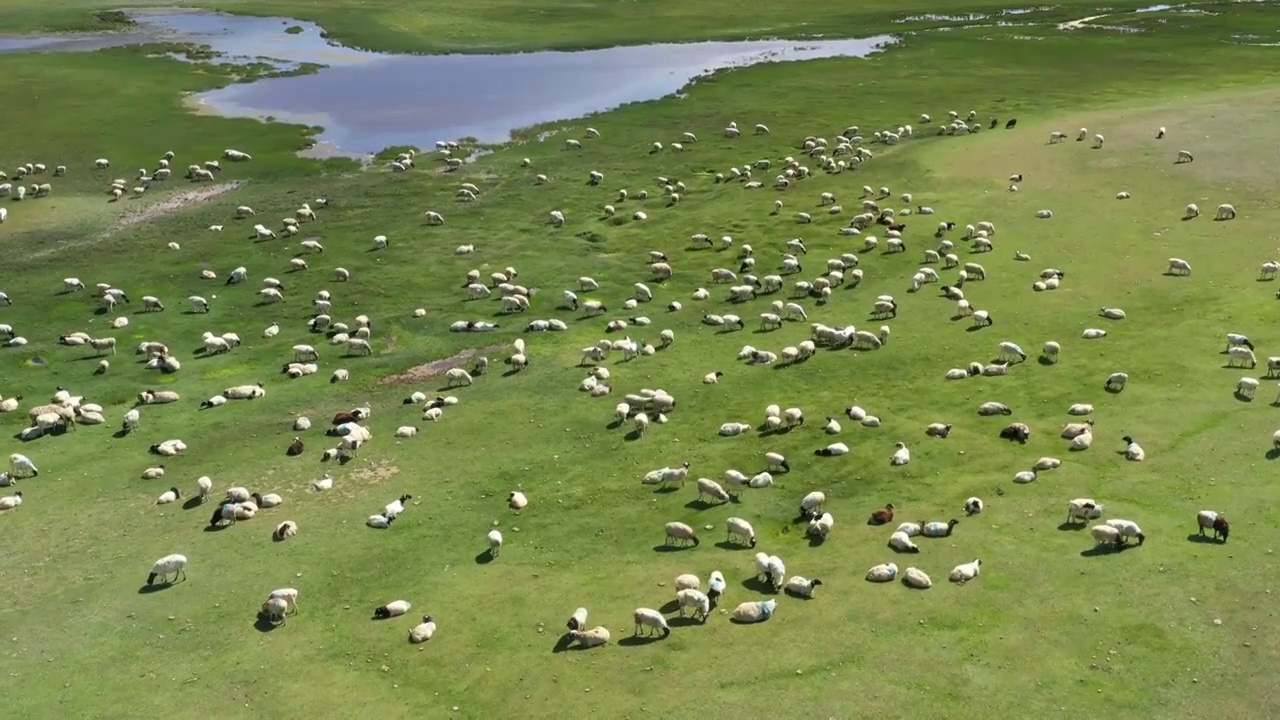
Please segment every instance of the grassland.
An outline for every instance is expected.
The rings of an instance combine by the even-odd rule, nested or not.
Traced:
[[[34,130],[0,136],[0,168],[30,161],[71,166],[50,200],[13,202],[0,234],[10,306],[0,312],[32,344],[0,351],[0,393],[42,402],[59,384],[102,404],[115,422],[143,387],[176,388],[183,402],[144,409],[143,430],[124,439],[93,426],[5,450],[30,454],[42,468],[20,509],[0,517],[9,544],[0,571],[9,599],[0,612],[14,717],[127,717],[195,709],[220,716],[437,717],[661,716],[695,706],[728,715],[770,710],[818,716],[1064,716],[1098,708],[1139,717],[1268,717],[1280,711],[1274,678],[1280,647],[1269,629],[1277,495],[1264,454],[1276,422],[1269,389],[1248,405],[1230,395],[1239,371],[1222,369],[1222,333],[1247,332],[1267,356],[1274,287],[1254,280],[1258,262],[1274,257],[1274,53],[1223,41],[1268,22],[1247,8],[1234,27],[1226,11],[1202,37],[1156,24],[1140,35],[993,27],[920,35],[876,58],[757,67],[698,82],[685,99],[635,105],[589,120],[603,135],[570,154],[560,139],[583,136],[587,121],[559,124],[550,142],[517,144],[456,172],[360,173],[349,163],[298,161],[304,129],[184,114],[179,94],[228,81],[224,72],[120,51],[48,57],[0,56],[0,92],[26,105]],[[965,289],[998,325],[971,333],[932,292],[904,292],[930,235],[911,221],[906,255],[864,255],[865,283],[810,311],[813,321],[863,324],[873,296],[890,292],[902,305],[889,345],[876,353],[824,352],[803,365],[779,369],[739,367],[731,358],[745,342],[775,350],[808,335],[801,323],[770,334],[716,333],[697,320],[728,305],[687,299],[715,267],[737,264],[724,253],[684,251],[690,233],[731,234],[770,264],[786,239],[802,234],[810,248],[805,271],[861,244],[836,235],[840,217],[796,227],[791,216],[831,190],[851,209],[864,183],[909,192],[948,220],[997,222],[996,252],[979,257],[991,277]],[[674,348],[627,364],[609,360],[616,394],[661,386],[681,400],[669,423],[632,442],[608,426],[615,401],[579,394],[578,349],[603,335],[603,324],[557,308],[561,290],[591,274],[611,308],[622,304],[654,248],[670,254],[677,273],[641,311],[677,338]],[[812,602],[785,598],[769,624],[738,628],[720,616],[655,643],[627,643],[632,608],[666,604],[676,573],[722,570],[731,582],[725,605],[767,596],[751,579],[751,553],[715,547],[726,516],[745,516],[792,571],[827,582]],[[819,176],[782,195],[711,183],[710,173],[751,160],[793,154],[800,138],[968,111],[1021,119],[1016,131],[907,141],[846,176]],[[509,377],[500,368],[457,393],[462,402],[413,440],[393,441],[392,430],[419,417],[399,401],[412,390],[437,391],[442,379],[392,386],[385,378],[471,348],[508,344],[532,316],[571,319],[570,333],[528,337],[532,367]],[[218,178],[242,188],[161,213],[183,186],[108,204],[104,184],[175,150],[178,166],[216,157],[228,146],[254,153]],[[764,450],[790,455],[796,470],[732,506],[698,509],[691,489],[658,495],[638,483],[646,470],[689,460],[696,476],[760,469]],[[373,317],[375,355],[348,359],[325,345],[320,376],[291,381],[274,373],[296,342],[323,342],[304,331],[312,296],[323,287],[335,293],[334,318]],[[208,509],[151,504],[172,483],[188,493],[198,476],[284,494],[287,504],[222,532],[206,532]],[[302,459],[284,457],[297,414],[318,420],[367,400],[375,441],[342,470],[318,464],[316,430]],[[463,273],[510,266],[538,293],[531,311],[486,337],[447,333],[449,321],[494,316],[496,302],[461,302]],[[968,495],[984,496],[988,510],[905,562],[861,518],[889,501],[908,519],[954,517]],[[1094,557],[1085,532],[1058,529],[1066,499],[1093,495],[1147,531],[1143,549]],[[249,203],[269,226],[316,196],[334,201],[300,237],[319,235],[327,251],[304,273],[287,273],[297,241],[254,244],[232,210]],[[163,298],[170,307],[111,333],[89,297],[58,294],[67,275],[120,287]],[[992,357],[1001,340],[1064,343],[1060,365],[1016,367],[1008,377],[943,382],[946,368]],[[774,437],[716,438],[721,421],[756,422],[768,402],[804,407],[811,426]],[[814,422],[855,402],[883,417],[884,428],[845,427],[849,456],[819,461],[810,452],[828,442]],[[587,652],[556,652],[564,617],[580,603],[614,632],[615,645]],[[790,522],[798,497],[819,487],[838,523],[830,541],[812,548]],[[424,647],[403,642],[409,619],[370,622],[371,608],[398,597],[437,617],[441,632]],[[942,585],[921,594],[862,581],[866,567],[891,559],[924,567]],[[1056,433],[1073,401],[1097,405],[1096,447],[1070,457]],[[983,400],[1005,401],[1036,433],[1027,447],[1007,444],[973,410]],[[301,613],[270,633],[255,629],[254,611],[272,587],[301,587]],[[138,594],[149,563],[170,551],[191,557],[190,580],[159,593]],[[95,354],[55,345],[56,335],[77,330],[120,338],[109,374],[94,377]],[[622,187],[651,190],[646,223],[602,221],[597,210]],[[152,376],[127,354],[142,339],[167,341],[185,363],[177,376]],[[655,553],[666,520],[716,527],[696,551]],[[140,481],[150,444],[176,436],[191,446],[160,481]],[[1235,525],[1229,546],[1189,542],[1200,507],[1224,510]],[[262,381],[266,399],[199,412],[196,403],[230,385]],[[415,503],[389,532],[367,530],[362,520],[404,491]],[[239,332],[246,345],[215,359],[193,356],[201,331]],[[1230,201],[1241,211],[1235,222],[1179,222],[1182,206]],[[1107,149],[1044,145],[1050,130],[1104,132]],[[1043,454],[1067,458],[1063,468],[1023,487],[1008,480]],[[963,589],[941,582],[952,565],[982,557],[984,575]],[[702,140],[684,154],[647,155],[647,146],[692,129]],[[268,274],[285,280],[288,303],[260,308],[254,290]],[[682,178],[691,188],[680,206],[664,210],[654,177]],[[1069,270],[1061,291],[1032,293],[1034,275],[1049,265]],[[198,274],[247,265],[253,282],[229,289]],[[770,137],[720,138],[727,121],[770,124]],[[333,32],[354,39],[387,22],[376,9]],[[496,522],[508,538],[501,558],[483,564],[484,533]],[[1133,465],[1114,455],[1125,433],[1141,439],[1149,460]],[[208,317],[181,314],[189,294],[218,295]],[[896,439],[912,446],[913,464],[891,471],[886,461]],[[271,543],[270,529],[287,517],[303,528],[295,541]],[[1124,394],[1102,393],[1102,379],[1119,369],[1133,377]],[[1190,279],[1160,275],[1172,255],[1194,263]],[[505,509],[505,494],[519,486],[532,500],[519,516]],[[515,36],[476,20],[477,46]],[[338,478],[332,493],[312,494],[306,486],[327,469]],[[481,186],[480,203],[454,203],[458,182]],[[956,424],[945,442],[922,436],[935,420]],[[1102,305],[1126,308],[1129,320],[1102,325]],[[449,218],[444,229],[419,224],[429,207]],[[25,425],[20,413],[0,417],[6,437]],[[606,172],[605,189],[584,186],[588,169]],[[1078,340],[1087,326],[1107,327],[1105,341]],[[1173,167],[1175,149],[1195,151],[1194,164]],[[1025,172],[1020,193],[1005,193],[1006,176]],[[558,207],[570,217],[560,230],[543,222]],[[764,298],[736,310],[749,320],[768,305]],[[334,368],[350,368],[350,384],[326,383]],[[605,23],[589,36],[608,43],[619,30]],[[472,241],[478,255],[455,259],[451,248]],[[717,387],[698,382],[710,370],[727,373]],[[369,252],[375,234],[390,236],[388,250]],[[259,332],[275,320],[284,331],[269,342]],[[89,169],[97,156],[113,158],[106,174]],[[334,266],[351,269],[350,283],[332,282]]]
[[[913,30],[979,21],[985,17],[1023,22],[1056,23],[1092,14],[1098,4],[1087,0],[1067,0],[1050,4],[1030,3],[1016,8],[993,0],[966,0],[941,6],[932,0],[864,0],[856,3],[822,0],[806,4],[802,11],[783,3],[761,5],[746,12],[733,0],[705,0],[692,4],[675,0],[655,0],[640,7],[616,0],[541,0],[532,3],[515,0],[481,0],[461,6],[446,2],[406,3],[393,0],[369,0],[359,3],[319,3],[308,0],[199,0],[181,4],[243,14],[304,19],[322,24],[332,38],[351,46],[398,52],[508,52],[547,49],[583,49],[652,42],[686,42],[708,40],[736,40],[775,37],[854,36],[869,34],[867,28]],[[107,31],[122,29],[126,19],[111,11],[122,6],[105,0],[70,0],[54,4],[23,0],[1,0],[0,5],[0,33]],[[1124,0],[1107,6],[1118,13],[1154,4],[1146,0]],[[127,4],[133,8],[174,6],[167,0],[143,0]]]

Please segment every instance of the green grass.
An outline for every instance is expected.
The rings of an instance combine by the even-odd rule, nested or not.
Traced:
[[[10,598],[0,612],[14,717],[135,717],[181,707],[216,708],[220,717],[386,714],[390,716],[664,716],[696,704],[733,715],[781,705],[798,715],[1063,716],[1087,706],[1140,717],[1268,716],[1280,709],[1273,678],[1280,649],[1268,629],[1277,495],[1264,454],[1276,424],[1268,386],[1248,405],[1230,396],[1241,370],[1222,370],[1222,333],[1248,332],[1267,357],[1274,285],[1253,280],[1272,248],[1275,142],[1268,121],[1276,62],[1270,50],[1220,42],[1233,27],[1202,36],[986,28],[919,36],[876,58],[764,66],[700,81],[684,99],[633,105],[589,121],[603,136],[567,153],[561,139],[584,136],[587,121],[562,122],[549,142],[516,144],[449,175],[426,153],[414,173],[356,172],[350,163],[298,161],[304,129],[184,114],[179,94],[233,81],[223,70],[113,52],[57,57],[0,56],[0,89],[41,124],[0,138],[0,168],[29,161],[70,166],[50,199],[13,202],[0,234],[11,306],[0,312],[31,344],[0,351],[0,394],[25,396],[24,411],[0,418],[7,435],[59,385],[106,406],[110,424],[7,447],[34,457],[42,476],[19,483],[27,502],[0,519],[10,540],[0,574]],[[688,299],[713,267],[737,265],[735,254],[684,250],[695,231],[752,243],[764,275],[789,237],[806,238],[805,279],[859,240],[837,236],[865,184],[909,192],[940,215],[910,218],[905,255],[863,254],[864,284],[809,312],[813,321],[876,327],[865,315],[876,294],[893,293],[902,305],[889,345],[877,352],[823,351],[804,365],[777,369],[741,366],[731,358],[746,343],[777,351],[808,336],[801,322],[767,335],[752,332],[772,297],[737,307],[749,330],[721,335],[698,322],[703,312],[726,312],[723,287],[705,304]],[[675,574],[721,569],[731,582],[724,607],[766,596],[750,580],[751,552],[717,548],[726,516],[751,519],[763,550],[783,556],[791,572],[826,581],[815,601],[784,599],[767,625],[737,628],[718,613],[704,627],[678,627],[666,642],[627,645],[633,608],[667,604]],[[804,136],[887,127],[972,108],[1020,126],[964,138],[914,137],[845,176],[816,175],[784,194],[711,183],[711,174],[758,158],[791,156]],[[655,321],[634,338],[675,330],[674,348],[628,363],[608,360],[616,395],[597,400],[577,391],[579,349],[603,336],[604,324],[558,308],[561,291],[592,275],[611,309],[621,305],[654,249],[669,254],[677,272],[638,313]],[[933,291],[905,292],[936,219],[997,223],[996,252],[978,257],[990,276],[965,290],[998,324],[973,333]],[[106,203],[105,184],[174,150],[176,167],[217,157],[229,146],[254,153],[218,178],[244,187],[171,213],[142,212],[191,189],[177,181],[140,199]],[[768,449],[791,456],[795,470],[730,507],[693,508],[694,489],[655,494],[638,482],[647,470],[689,460],[695,477],[758,470]],[[324,342],[304,329],[318,290],[334,292],[334,319],[373,317],[375,355],[349,359],[324,344],[320,375],[291,381],[276,373],[296,342]],[[496,360],[436,426],[399,402],[413,390],[437,393],[443,379],[389,386],[383,379],[472,347]],[[285,506],[220,532],[204,532],[210,509],[151,504],[171,484],[189,493],[198,477],[285,495]],[[446,332],[452,320],[495,316],[497,302],[461,302],[464,273],[512,267],[535,293],[532,310],[485,337]],[[312,429],[303,458],[285,458],[295,416],[327,417],[370,401],[374,440],[343,469],[316,462],[327,441]],[[1143,549],[1090,558],[1087,532],[1058,530],[1067,499],[1091,495],[1147,531]],[[968,495],[984,497],[988,509],[911,558],[893,557],[885,530],[862,525],[870,510],[893,501],[904,520],[956,517]],[[320,236],[327,250],[304,273],[287,272],[298,240],[254,244],[232,210],[249,203],[269,227],[317,196],[334,201],[299,237]],[[668,389],[681,401],[668,422],[634,442],[609,425],[615,402],[643,387]],[[1050,338],[1064,344],[1061,364],[1018,366],[1006,377],[944,382],[946,368],[990,359],[1003,338],[1034,352]],[[775,437],[716,438],[720,422],[756,422],[769,402],[804,408],[807,427]],[[614,643],[590,652],[553,653],[566,615],[581,604],[613,631]],[[878,430],[843,422],[850,456],[819,460],[821,418],[857,402],[885,420]],[[87,295],[59,295],[66,276],[124,287],[130,326],[112,332]],[[826,544],[811,548],[790,520],[800,496],[822,488],[838,524]],[[404,642],[412,617],[374,623],[372,607],[400,597],[438,618],[440,633],[424,647]],[[269,634],[254,629],[254,613],[268,591],[285,585],[302,589],[301,613]],[[938,585],[925,593],[863,582],[867,567],[890,559],[925,568]],[[1056,436],[1071,402],[1096,404],[1095,448],[1073,455]],[[158,593],[137,593],[152,560],[173,551],[191,557],[190,580]],[[182,393],[180,404],[145,408],[137,435],[110,436],[138,390],[162,386]],[[94,352],[55,345],[57,335],[79,330],[118,337],[122,351],[100,377]],[[601,221],[599,210],[619,188],[648,189],[645,223]],[[1005,401],[1036,433],[1025,448],[996,438],[1006,420],[976,417],[981,401]],[[176,376],[151,375],[129,353],[146,339],[166,341],[185,364]],[[1188,543],[1197,509],[1224,510],[1235,526],[1228,546]],[[141,481],[149,444],[176,436],[191,446],[160,481]],[[668,520],[715,526],[695,551],[655,553]],[[199,412],[198,402],[230,385],[263,381],[267,398]],[[362,521],[404,491],[415,503],[390,531],[369,530]],[[193,356],[202,332],[238,332],[246,345],[209,360]],[[1211,210],[1225,200],[1241,210],[1235,222],[1178,221],[1186,202]],[[1105,133],[1106,150],[1044,143],[1052,129]],[[1008,481],[1042,454],[1067,461],[1029,486]],[[518,328],[535,316],[571,320],[570,332],[525,337]],[[508,378],[498,360],[524,336],[533,366]],[[985,573],[963,589],[945,583],[951,566],[981,557]],[[257,307],[256,288],[267,275],[285,281],[285,305]],[[1050,265],[1069,271],[1062,290],[1034,294],[1030,282]],[[684,202],[665,210],[655,176],[686,181]],[[198,279],[204,267],[224,275],[243,264],[252,280],[236,288]],[[645,152],[689,129],[702,139],[683,154]],[[496,562],[476,562],[495,521],[508,540]],[[1142,441],[1148,461],[1128,464],[1115,454],[1125,433]],[[721,127],[768,122],[773,135],[724,140]],[[847,215],[836,219],[813,209],[822,191],[837,193]],[[209,316],[183,315],[190,294],[217,296]],[[886,462],[897,439],[911,445],[913,463],[892,471]],[[270,530],[284,518],[299,522],[299,538],[272,544]],[[1102,393],[1102,380],[1121,369],[1133,378],[1124,394]],[[1189,279],[1160,275],[1172,255],[1195,265]],[[481,186],[479,203],[454,203],[458,182]],[[167,302],[165,313],[134,314],[147,293]],[[532,504],[517,516],[503,502],[518,487]],[[922,436],[935,420],[956,425],[946,441]],[[326,470],[338,478],[329,494],[306,490]],[[1096,318],[1102,305],[1126,309],[1123,323]],[[444,228],[422,227],[424,209],[444,212]],[[402,424],[424,425],[416,439],[392,438]],[[1078,339],[1089,325],[1110,330],[1104,341]],[[590,168],[607,174],[603,189],[584,186]],[[1006,193],[1006,176],[1025,172],[1020,193]],[[345,386],[325,381],[338,366],[353,374]],[[1171,165],[1179,148],[1196,152],[1193,165]],[[559,230],[544,221],[558,207],[570,220]],[[727,373],[719,386],[699,382],[712,369]],[[337,265],[352,271],[349,284],[331,281]],[[259,336],[273,320],[284,328],[272,341]],[[799,209],[815,212],[814,225],[794,224]],[[392,246],[369,252],[378,233]]]
[[[244,14],[301,19],[320,23],[331,38],[351,46],[397,52],[505,52],[550,49],[581,49],[656,42],[753,39],[774,37],[855,36],[956,25],[970,16],[995,15],[1006,9],[1031,9],[1035,11],[999,18],[1019,22],[1054,23],[1094,14],[1099,4],[1093,0],[1066,0],[1049,5],[1032,2],[1013,7],[994,0],[969,0],[940,7],[934,0],[865,0],[855,3],[825,0],[806,4],[802,13],[786,3],[762,4],[747,12],[734,0],[703,0],[694,4],[673,0],[656,0],[640,6],[619,0],[544,0],[532,3],[515,0],[479,0],[464,6],[441,2],[405,3],[392,0],[369,0],[359,3],[318,3],[307,0],[273,0],[264,3],[245,0],[201,0],[191,5]],[[0,0],[0,32],[58,32],[111,30],[120,28],[116,14],[100,12],[120,5],[102,0],[69,0],[55,4],[23,0]],[[1147,0],[1125,0],[1107,6],[1116,12],[1151,5]],[[131,2],[128,7],[170,7],[170,0]]]

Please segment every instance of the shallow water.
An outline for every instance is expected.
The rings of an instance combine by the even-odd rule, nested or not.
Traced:
[[[315,24],[287,19],[238,16],[203,11],[166,9],[127,11],[139,25],[122,34],[0,39],[0,52],[93,50],[143,42],[182,42],[209,46],[223,61],[244,62],[269,58],[275,67],[287,70],[306,62],[325,66],[314,74],[270,78],[211,91],[191,99],[200,110],[226,116],[263,118],[324,127],[313,155],[363,155],[401,144],[431,148],[436,141],[472,137],[483,143],[507,142],[513,129],[610,110],[628,103],[652,100],[676,93],[693,79],[715,71],[763,63],[870,55],[895,40],[890,36],[840,40],[721,42],[646,45],[574,52],[543,52],[497,55],[398,55],[370,52],[330,44]]]

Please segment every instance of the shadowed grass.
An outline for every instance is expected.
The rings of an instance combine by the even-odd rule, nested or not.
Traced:
[[[1266,567],[1277,521],[1266,453],[1275,423],[1266,390],[1250,405],[1230,397],[1240,371],[1222,369],[1223,332],[1247,332],[1266,358],[1274,289],[1254,279],[1271,248],[1274,147],[1267,132],[1276,60],[1267,50],[1159,33],[1121,37],[986,28],[920,36],[878,58],[757,67],[700,81],[684,99],[637,105],[590,120],[603,137],[586,141],[585,122],[560,123],[552,139],[509,147],[451,174],[426,152],[408,174],[296,161],[300,128],[182,115],[177,94],[225,81],[211,71],[116,51],[56,59],[0,56],[0,91],[31,104],[42,130],[0,137],[3,168],[30,161],[73,168],[48,199],[11,202],[0,240],[7,261],[0,318],[31,343],[0,351],[0,394],[27,397],[0,429],[11,436],[58,385],[105,406],[109,423],[10,447],[40,464],[40,478],[19,481],[26,502],[0,518],[11,541],[0,573],[11,598],[0,612],[14,673],[41,678],[6,700],[14,716],[37,716],[56,704],[69,715],[132,716],[185,706],[218,708],[222,716],[356,715],[374,703],[391,715],[657,716],[683,710],[691,696],[728,714],[758,710],[761,697],[784,698],[789,711],[819,716],[871,714],[939,716],[974,707],[998,716],[1057,715],[1086,696],[1104,697],[1110,712],[1181,718],[1209,703],[1228,718],[1276,713],[1276,642],[1267,632]],[[889,343],[877,352],[821,351],[806,363],[773,371],[732,360],[743,343],[775,351],[809,337],[803,321],[763,335],[751,332],[773,296],[730,308],[708,271],[736,265],[741,243],[754,245],[760,275],[774,272],[785,241],[799,235],[810,248],[798,278],[811,279],[840,252],[860,252],[866,280],[822,306],[801,299],[813,322],[878,328],[866,315],[876,294],[894,294],[901,308]],[[752,553],[717,547],[730,514],[754,523],[759,550],[784,557],[790,572],[825,581],[813,601],[784,598],[767,624],[735,627],[722,612],[657,642],[630,638],[632,610],[668,604],[677,573],[723,571],[730,585],[718,609],[773,595],[753,579]],[[819,174],[784,193],[711,182],[730,166],[800,154],[800,140],[858,123],[865,133],[971,108],[1019,126],[956,139],[919,134],[844,176]],[[251,164],[226,164],[219,181],[248,180],[235,191],[122,228],[105,184],[174,150],[176,167],[219,157],[226,146],[253,152]],[[998,324],[972,333],[934,287],[905,292],[938,220],[983,221],[997,224],[993,254],[958,253],[989,272],[964,290]],[[729,506],[689,507],[694,488],[655,494],[639,480],[649,469],[690,461],[693,477],[762,471],[764,451],[786,453],[794,469]],[[908,191],[939,214],[907,217],[906,254],[861,253],[861,240],[840,235],[865,185]],[[672,348],[633,361],[607,360],[615,393],[599,400],[578,391],[580,349],[603,337],[605,320],[646,315],[653,324],[621,332],[655,343],[663,327],[677,334]],[[192,493],[200,475],[213,477],[216,496],[234,484],[283,495],[285,504],[217,532],[205,532],[212,506],[152,505],[170,484]],[[1059,530],[1067,499],[1091,495],[1145,530],[1143,548],[1096,554],[1086,528]],[[949,520],[975,494],[987,508],[910,557],[885,547],[890,527],[864,527],[866,514],[892,501],[901,520]],[[352,358],[304,328],[318,290],[333,292],[333,319],[372,318],[374,355]],[[499,317],[497,300],[462,301],[464,275],[513,266],[534,294],[525,316]],[[330,416],[369,401],[374,439],[344,468],[318,462]],[[680,400],[669,422],[628,443],[629,425],[611,429],[614,403],[644,387],[666,389]],[[994,358],[999,340],[1019,341],[1032,358],[1047,339],[1064,346],[1058,365],[1021,364],[1004,377],[943,381],[945,369]],[[446,390],[443,376],[392,386],[384,378],[480,346],[494,363],[469,387]],[[770,402],[806,410],[806,427],[766,437],[717,438],[720,422],[756,422]],[[67,276],[124,287],[129,327],[111,331],[88,294],[59,295]],[[584,604],[615,641],[591,652],[557,654],[566,615]],[[850,455],[817,459],[823,418],[858,403],[883,419],[880,429],[841,420]],[[812,548],[793,519],[800,496],[821,488],[838,523],[825,543]],[[652,250],[665,251],[676,270],[649,305],[621,311]],[[1095,447],[1069,456],[1057,434],[1071,402],[1095,404]],[[889,560],[927,570],[936,586],[926,593],[864,582],[865,568]],[[332,201],[296,238],[252,243],[251,223],[271,226],[319,196]],[[526,336],[531,367],[506,378],[502,357],[530,318],[564,318],[570,331]],[[269,632],[255,632],[256,613],[270,589],[300,587],[300,612]],[[137,593],[151,562],[170,551],[189,555],[189,580],[155,593]],[[589,321],[556,306],[582,275],[594,276],[610,313]],[[110,436],[140,389],[177,389],[180,403],[142,408],[142,429],[122,439]],[[109,373],[94,377],[95,351],[55,345],[57,335],[78,330],[119,339]],[[1199,508],[1224,511],[1235,526],[1228,546],[1187,541]],[[141,340],[165,341],[184,362],[180,374],[155,376],[130,353]],[[141,481],[149,445],[173,437],[190,445],[159,481]],[[297,342],[318,345],[321,373],[294,381],[277,374]],[[437,425],[400,403],[413,390],[459,397]],[[199,412],[197,403],[231,385],[262,382],[268,396]],[[703,544],[681,552],[653,552],[672,519],[697,527]],[[203,331],[238,333],[245,343],[227,355],[194,359]],[[415,497],[389,530],[366,529],[364,519],[406,491]],[[1052,130],[1103,132],[1106,149],[1045,144]],[[621,187],[652,196],[617,204],[621,216],[643,207],[649,221],[599,220]],[[318,235],[326,247],[305,272],[287,273],[301,239]],[[704,312],[741,314],[749,331],[720,333],[698,322]],[[684,251],[695,232],[735,237],[735,251]],[[945,582],[948,569],[979,556],[984,573],[961,589]],[[1065,463],[1025,486],[1011,476],[1047,454]],[[429,644],[408,646],[406,632],[426,612],[441,626]],[[268,275],[284,281],[286,303],[258,307],[257,288]],[[1030,284],[1046,266],[1069,271],[1061,290],[1034,294]],[[372,608],[401,597],[414,603],[407,617],[371,623]],[[455,319],[494,319],[501,328],[481,336],[446,331]],[[720,137],[728,121],[769,124],[771,136]],[[1140,465],[1116,457],[1122,435],[1137,437],[1149,455]],[[658,175],[688,184],[681,204],[665,210]],[[683,154],[646,152],[687,130],[700,136]],[[130,203],[145,209],[190,188],[177,181]],[[1009,420],[1034,428],[1025,447],[997,438]],[[486,563],[485,533],[496,524],[506,538],[500,557]],[[840,217],[815,209],[821,191],[833,192],[846,210]],[[298,537],[273,544],[270,532],[285,518],[299,523]],[[1106,376],[1121,369],[1132,378],[1122,394],[1103,393]],[[978,403],[1004,401],[1012,418],[978,418]],[[1225,224],[1208,218],[1217,202],[1233,202],[1241,216]],[[188,294],[211,299],[209,315],[183,315]],[[1190,278],[1161,275],[1174,255],[1194,265]],[[896,440],[911,446],[911,465],[888,467]],[[164,313],[135,314],[144,294],[165,300]],[[461,181],[482,189],[476,204],[454,202]],[[945,441],[923,436],[928,422],[955,424]],[[517,514],[504,501],[518,487],[531,503]],[[244,264],[250,281],[227,287],[221,278]],[[1179,223],[1185,203],[1198,202],[1207,216]],[[300,458],[282,457],[295,434],[309,447]],[[1098,319],[1101,306],[1124,307],[1126,321]],[[324,471],[336,477],[331,492],[308,490]],[[422,226],[425,209],[445,214],[444,228]],[[420,425],[417,438],[394,440],[398,425]],[[1103,341],[1078,338],[1091,325],[1110,331]],[[257,209],[255,220],[231,219],[241,203]],[[1194,164],[1171,165],[1181,148],[1196,152]],[[1019,193],[1006,193],[1007,176],[1024,172]],[[327,383],[336,368],[351,370],[350,383]],[[607,175],[602,188],[585,185],[590,169]],[[713,301],[690,300],[697,286],[713,288]],[[314,430],[292,431],[295,416],[310,416]],[[553,208],[568,216],[563,229],[546,223]],[[564,137],[584,139],[581,152],[562,150]]]

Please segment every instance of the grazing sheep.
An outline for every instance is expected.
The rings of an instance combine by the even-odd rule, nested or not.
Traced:
[[[659,611],[648,608],[638,608],[633,612],[634,628],[633,635],[639,634],[643,627],[647,636],[660,631],[663,638],[669,636],[671,631],[665,617]]]
[[[1117,530],[1119,534],[1117,545],[1127,541],[1128,538],[1133,537],[1137,538],[1139,547],[1145,543],[1145,535],[1137,524],[1132,521],[1120,519],[1107,520],[1105,524]]]
[[[1170,258],[1168,261],[1168,268],[1165,274],[1172,275],[1190,275],[1192,270],[1190,263],[1183,259],[1177,258]]]
[[[1078,520],[1087,522],[1087,521],[1101,518],[1105,510],[1104,506],[1089,498],[1077,498],[1070,501],[1068,507],[1068,514],[1066,522],[1069,524],[1074,523]]]
[[[493,529],[487,533],[488,550],[490,557],[496,558],[500,553],[503,542],[503,537],[500,531]]]
[[[1206,529],[1212,529],[1214,540],[1220,537],[1222,542],[1226,543],[1229,533],[1229,524],[1225,517],[1216,511],[1206,510],[1202,510],[1197,513],[1198,534],[1204,537]]]
[[[1105,384],[1104,389],[1114,392],[1122,391],[1126,387],[1128,378],[1127,373],[1121,372],[1110,374]]]
[[[1236,218],[1236,209],[1230,204],[1225,203],[1218,206],[1215,216],[1215,220],[1230,220]]]
[[[697,547],[700,543],[695,530],[690,526],[684,523],[678,522],[671,522],[664,525],[665,533],[664,545],[674,543],[679,545],[683,545],[691,542],[694,547]]]
[[[753,548],[756,546],[756,537],[755,532],[751,524],[742,518],[731,517],[726,520],[727,536],[726,542],[732,542],[736,540],[741,543]]]
[[[168,575],[173,574],[175,583],[179,577],[186,579],[185,567],[188,561],[186,556],[179,554],[171,554],[161,558],[154,563],[148,576],[146,583],[149,586],[153,585],[157,577],[160,577],[162,582],[169,585]]]
[[[1090,529],[1091,534],[1094,539],[1097,546],[1110,545],[1118,549],[1121,547],[1121,537],[1120,532],[1117,528],[1104,524],[1095,526]]]

